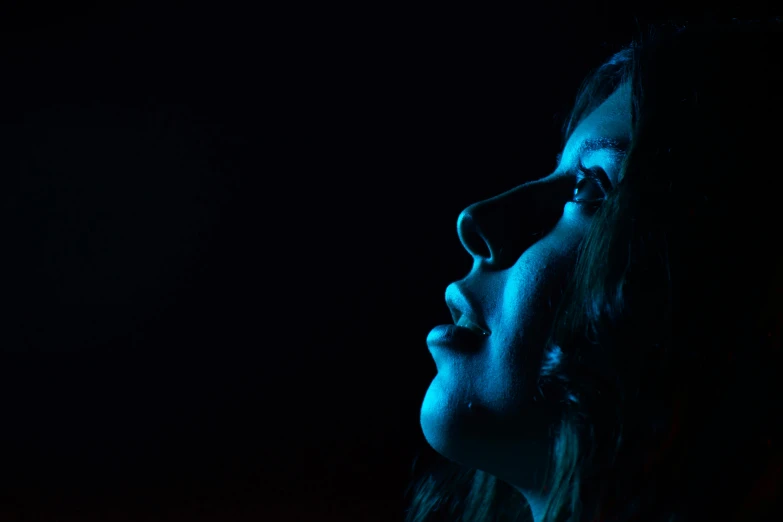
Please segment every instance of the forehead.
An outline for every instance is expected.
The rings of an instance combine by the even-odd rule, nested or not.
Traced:
[[[577,159],[587,143],[593,142],[593,149],[600,150],[594,146],[596,142],[609,144],[627,144],[631,138],[631,96],[630,84],[624,83],[597,108],[585,118],[581,122],[571,135],[561,155],[558,155],[558,163],[562,165],[570,165]]]

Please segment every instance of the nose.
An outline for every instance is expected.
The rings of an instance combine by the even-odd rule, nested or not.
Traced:
[[[557,222],[562,215],[564,205],[573,191],[573,182],[565,176],[559,176],[526,183],[499,195],[470,205],[460,213],[457,223],[458,235],[463,246],[473,258],[495,268],[506,268],[516,262],[523,252],[547,233]]]

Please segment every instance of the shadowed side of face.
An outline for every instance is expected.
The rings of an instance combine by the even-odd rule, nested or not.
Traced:
[[[630,85],[624,84],[579,124],[566,143],[555,172],[468,207],[458,217],[458,233],[463,246],[473,259],[473,268],[465,278],[449,286],[446,294],[455,317],[471,316],[492,332],[467,348],[427,341],[438,371],[424,398],[420,419],[427,442],[439,453],[468,467],[484,470],[515,486],[528,496],[542,484],[553,438],[552,429],[560,413],[557,405],[538,395],[537,382],[543,361],[545,344],[560,297],[575,262],[578,248],[593,219],[595,205],[618,181],[620,164],[631,137]],[[603,179],[605,187],[584,172],[594,172],[598,180]]]

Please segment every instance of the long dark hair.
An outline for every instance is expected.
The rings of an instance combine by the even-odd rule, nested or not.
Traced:
[[[563,133],[564,144],[579,122],[625,82],[631,83],[632,142],[621,170],[621,180],[594,216],[554,323],[547,351],[558,355],[544,359],[558,362],[542,370],[540,388],[548,399],[558,397],[563,409],[546,486],[549,500],[544,521],[682,521],[707,520],[761,521],[782,519],[778,484],[783,461],[781,423],[783,378],[780,327],[783,320],[783,271],[781,264],[778,180],[783,174],[777,155],[783,132],[783,26],[776,20],[656,26],[594,71],[583,84]],[[480,470],[442,476],[429,474],[417,484],[408,521],[440,520],[436,506],[455,520],[511,520],[529,515],[520,497]]]

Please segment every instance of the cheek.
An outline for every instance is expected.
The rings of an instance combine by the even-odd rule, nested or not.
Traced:
[[[498,363],[521,372],[527,380],[536,377],[553,320],[574,265],[579,241],[574,235],[551,235],[532,246],[511,269],[503,292],[500,311],[502,329],[496,340]]]
[[[542,240],[531,248],[522,256],[511,270],[502,295],[502,316],[513,321],[515,333],[529,339],[543,331],[547,333],[555,311],[560,301],[567,284],[576,259],[576,247],[569,243]]]

